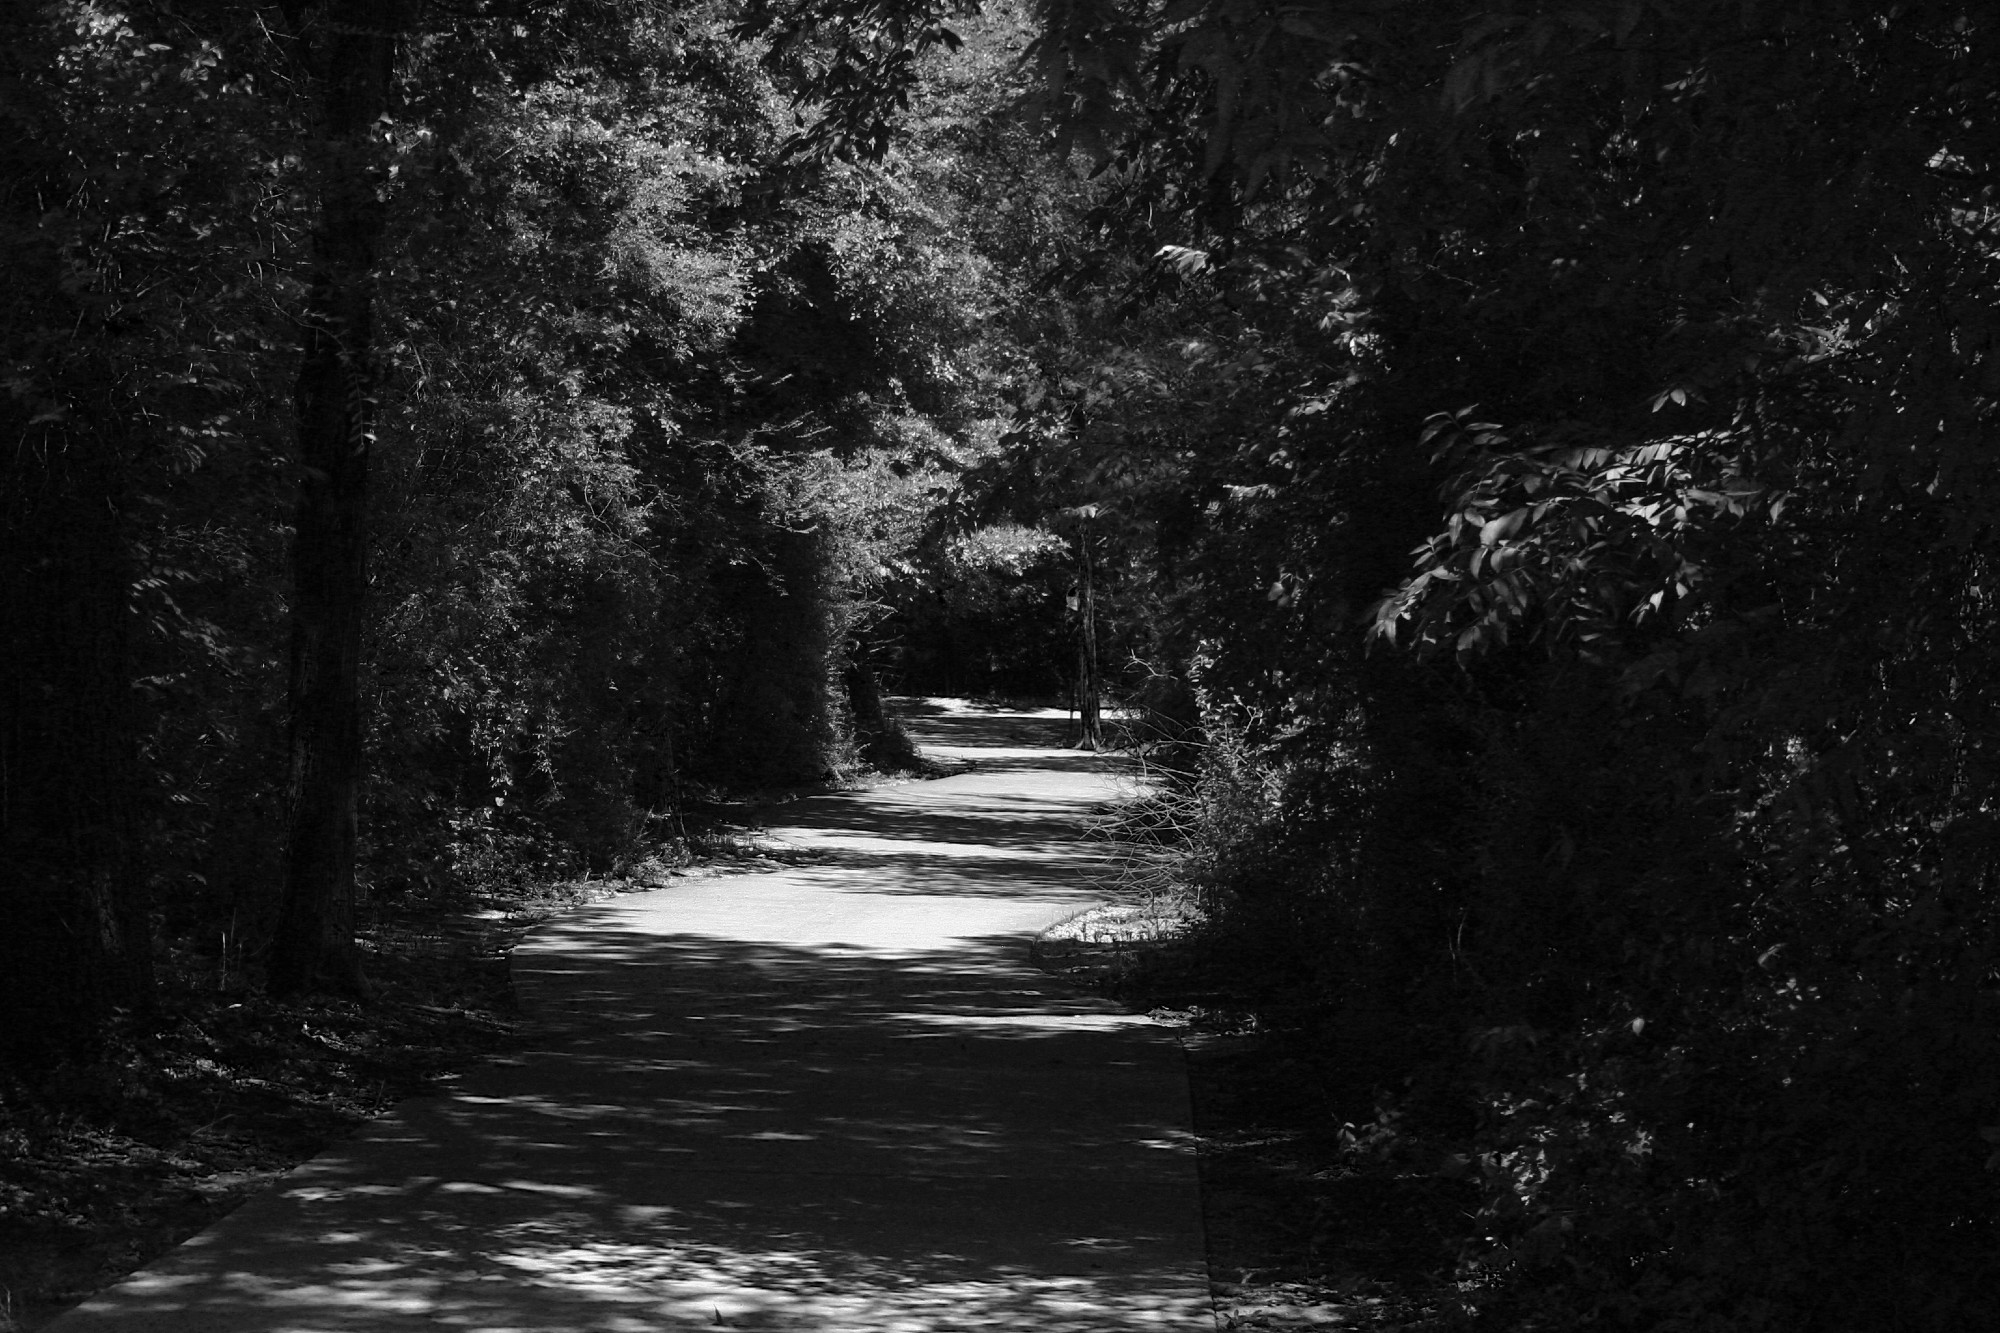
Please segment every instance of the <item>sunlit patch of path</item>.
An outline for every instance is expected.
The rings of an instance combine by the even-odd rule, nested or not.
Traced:
[[[961,776],[786,806],[773,836],[803,863],[784,872],[694,881],[577,911],[535,933],[515,954],[516,980],[527,1008],[550,1027],[536,1049],[467,1077],[453,1095],[408,1102],[173,1253],[51,1325],[59,1333],[113,1329],[210,1333],[401,1333],[405,1330],[638,1333],[674,1328],[1039,1333],[1211,1330],[1184,1070],[1174,1041],[1154,1024],[1063,989],[1027,961],[1034,932],[1092,902],[1077,824],[1120,780],[1112,762],[1055,749],[1061,718],[955,708],[919,717],[927,745],[976,762]]]

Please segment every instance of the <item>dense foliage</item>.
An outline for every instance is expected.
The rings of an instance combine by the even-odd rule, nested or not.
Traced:
[[[1304,1039],[1384,1090],[1384,1127],[1461,1147],[1433,1165],[1476,1186],[1480,1208],[1455,1260],[1466,1316],[1497,1328],[1960,1329],[2000,1313],[1994,1145],[2000,1138],[1995,602],[2000,50],[1991,18],[1948,1],[1583,0],[1576,5],[1057,0],[948,31],[944,5],[431,7],[398,37],[386,113],[338,140],[336,9],[59,0],[0,19],[0,225],[12,264],[0,314],[5,897],[0,993],[15,1053],[46,1058],[144,1000],[155,960],[201,954],[204,974],[255,978],[277,911],[300,767],[301,496],[324,483],[300,445],[304,407],[319,400],[373,455],[357,709],[367,728],[351,859],[363,913],[646,855],[717,791],[811,780],[883,745],[874,675],[916,690],[1047,692],[1128,697],[1151,755],[1180,772],[1184,867],[1220,929],[1254,942]],[[347,398],[301,390],[344,277],[326,238],[340,220],[368,243],[365,358],[333,359]]]
[[[878,588],[926,536],[924,517],[984,396],[986,265],[964,240],[941,141],[992,99],[972,55],[925,76],[930,122],[876,163],[788,152],[795,128],[792,76],[721,7],[567,5],[524,21],[476,11],[397,11],[386,112],[343,140],[348,8],[59,3],[8,11],[5,96],[7,539],[5,1003],[9,1049],[42,1057],[87,1045],[109,1009],[144,1002],[155,935],[226,955],[223,971],[258,976],[280,905],[297,906],[301,806],[332,803],[313,855],[334,895],[304,931],[351,935],[357,918],[511,877],[599,871],[652,853],[703,799],[850,771],[880,709],[853,716],[849,686],[873,696],[861,647]],[[363,765],[355,793],[314,796],[314,777],[341,767],[341,704],[314,696],[349,669]],[[287,969],[287,987],[353,980],[310,958]],[[341,647],[341,620],[359,608],[355,643]]]
[[[1472,1133],[1485,1207],[1463,1257],[1467,1299],[1498,1325],[1527,1327],[1948,1329],[1995,1316],[1996,875],[1992,562],[1995,554],[1996,29],[1960,4],[1261,7],[1221,3],[1054,6],[1047,100],[1105,166],[1101,236],[1125,239],[1123,347],[1065,406],[1083,447],[1118,450],[1128,477],[1170,459],[1169,481],[1105,501],[1158,537],[1146,560],[1165,659],[1198,692],[1209,746],[1191,783],[1200,830],[1191,863],[1222,919],[1294,954],[1288,998],[1316,997],[1329,1050],[1376,1077],[1432,1133]]]

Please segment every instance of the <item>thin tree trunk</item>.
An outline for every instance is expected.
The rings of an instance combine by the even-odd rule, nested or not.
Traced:
[[[866,737],[878,736],[888,729],[882,701],[879,680],[867,659],[865,647],[857,642],[850,646],[849,658],[843,672],[843,681],[855,727]]]
[[[325,10],[324,145],[320,208],[295,405],[301,476],[293,551],[294,592],[290,643],[288,837],[283,895],[266,974],[271,991],[285,996],[317,988],[358,994],[363,983],[354,938],[356,826],[363,734],[358,683],[366,578],[367,484],[373,413],[373,273],[385,219],[374,160],[374,128],[388,110],[395,61],[394,6],[383,0],[346,0]]]
[[[1079,748],[1095,752],[1102,748],[1103,740],[1101,721],[1101,688],[1095,618],[1094,567],[1087,527],[1079,527],[1079,661],[1078,686]]]

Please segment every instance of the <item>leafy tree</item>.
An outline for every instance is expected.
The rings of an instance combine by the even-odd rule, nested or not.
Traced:
[[[1218,785],[1266,772],[1263,825],[1217,836],[1221,907],[1315,944],[1300,983],[1323,988],[1344,1053],[1461,1093],[1483,1119],[1490,1191],[1482,1272],[1522,1319],[1641,1326],[1946,1327],[1991,1316],[1977,1171],[1994,1068],[1955,1054],[1984,1023],[1988,807],[1984,574],[1993,529],[1987,461],[1973,444],[1990,425],[1992,25],[1954,4],[1857,8],[1723,4],[1263,11],[1234,4],[1063,6],[1045,10],[1045,102],[1127,187],[1121,214],[1169,268],[1217,293],[1217,323],[1255,348],[1251,389],[1217,384],[1236,418],[1210,418],[1188,475],[1221,484],[1191,546],[1227,583],[1182,602],[1179,658],[1207,698]],[[1148,317],[1196,321],[1187,293],[1165,290]],[[1249,590],[1276,563],[1263,606]]]
[[[9,687],[4,691],[8,912],[7,1034],[38,1060],[91,1049],[110,1008],[146,1002],[152,954],[149,891],[186,863],[180,846],[162,835],[187,768],[161,758],[183,732],[232,725],[228,710],[204,710],[186,688],[190,673],[232,674],[236,648],[192,596],[201,566],[228,555],[176,506],[206,459],[261,442],[272,420],[240,387],[280,358],[275,262],[292,249],[296,220],[280,194],[287,168],[269,150],[291,113],[255,98],[248,72],[210,41],[158,42],[151,26],[89,5],[10,10],[6,21],[7,133],[0,178],[12,279],[7,286],[8,446],[4,485]],[[252,476],[244,502],[254,506],[267,480]]]
[[[647,822],[716,786],[811,780],[850,760],[848,672],[873,597],[936,492],[931,459],[970,421],[985,270],[916,180],[951,167],[943,147],[884,164],[783,151],[795,127],[781,79],[720,11],[577,6],[516,26],[461,12],[370,13],[310,5],[264,15],[190,2],[120,11],[64,2],[11,18],[7,218],[25,280],[9,290],[10,408],[27,447],[10,456],[6,542],[25,653],[9,655],[8,762],[38,795],[7,807],[25,887],[7,906],[32,967],[7,997],[11,1016],[73,991],[76,1033],[143,994],[149,915],[179,951],[204,933],[237,978],[266,964],[275,990],[355,987],[354,926],[410,897],[426,902],[498,875],[617,865],[660,834]]]

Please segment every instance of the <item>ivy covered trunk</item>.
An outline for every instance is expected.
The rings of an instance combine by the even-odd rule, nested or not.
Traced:
[[[324,140],[320,207],[296,396],[300,489],[295,520],[289,673],[288,833],[282,902],[268,962],[268,986],[282,996],[316,988],[357,994],[363,983],[354,941],[356,828],[363,736],[358,685],[366,583],[367,499],[374,388],[372,371],[373,275],[385,217],[373,143],[377,125],[387,113],[394,67],[393,9],[381,0],[352,0],[329,7],[323,80]]]

